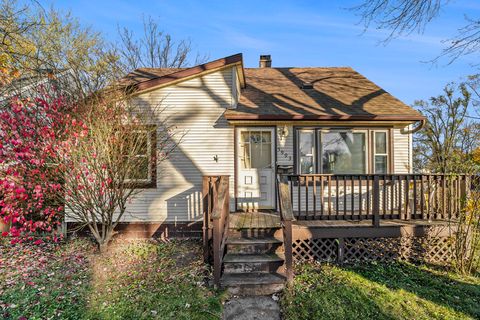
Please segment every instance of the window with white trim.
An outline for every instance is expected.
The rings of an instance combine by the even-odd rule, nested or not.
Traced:
[[[387,140],[388,135],[387,131],[373,131],[374,139],[374,159],[373,163],[374,167],[374,174],[386,174],[388,171],[388,138]]]
[[[315,142],[315,130],[298,130],[298,163],[299,165],[298,172],[302,174],[312,174],[316,172]]]
[[[336,174],[365,174],[370,172],[379,173],[387,173],[389,156],[388,153],[389,148],[388,141],[388,130],[348,129],[303,128],[302,128],[296,129],[296,169],[299,174],[311,174],[315,173]],[[373,164],[369,165],[370,159],[373,159]]]

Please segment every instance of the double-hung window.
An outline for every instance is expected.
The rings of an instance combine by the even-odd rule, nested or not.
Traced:
[[[370,172],[369,168],[373,168],[373,172],[378,173],[386,173],[388,170],[388,148],[387,141],[388,131],[345,129],[301,128],[303,129],[297,129],[296,143],[297,147],[297,173],[302,174],[324,173],[327,174],[365,174]],[[373,132],[374,146],[369,146],[369,131]],[[369,166],[369,161],[370,157],[372,151],[374,161],[373,166]]]
[[[374,139],[374,162],[373,160],[374,168],[374,173],[379,174],[383,174],[387,173],[388,163],[388,146],[387,131],[373,131]]]
[[[315,130],[298,130],[298,146],[299,154],[298,158],[299,168],[299,172],[303,174],[312,174],[316,172],[315,141]]]
[[[126,176],[125,181],[127,182],[136,188],[147,188],[156,186],[156,130],[154,126],[145,126],[143,127],[133,128],[131,132],[126,136],[125,151],[124,156],[127,162],[125,170]]]

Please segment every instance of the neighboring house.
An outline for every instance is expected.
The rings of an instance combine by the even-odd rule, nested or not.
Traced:
[[[39,95],[39,88],[42,88],[52,94],[52,91],[62,83],[66,81],[71,82],[72,74],[72,70],[62,70],[54,72],[49,69],[42,69],[32,73],[24,74],[17,78],[7,85],[0,86],[0,103],[14,96],[29,98],[35,97]]]
[[[151,117],[155,125],[155,117],[168,118],[184,135],[176,151],[158,168],[145,167],[145,177],[141,181],[146,187],[130,204],[124,220],[130,222],[159,223],[164,225],[189,226],[202,219],[202,177],[208,175],[230,175],[230,210],[253,209],[277,209],[276,173],[312,174],[317,173],[346,174],[393,173],[412,173],[412,132],[422,125],[424,118],[420,113],[405,104],[350,67],[296,67],[272,68],[270,56],[261,56],[259,68],[244,68],[241,53],[190,68],[174,69],[141,68],[127,75],[124,80],[134,91],[134,104],[147,110],[161,104],[163,111]],[[149,157],[153,153],[146,151],[144,156]]]

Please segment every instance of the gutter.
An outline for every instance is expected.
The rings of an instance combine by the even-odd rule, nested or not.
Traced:
[[[418,120],[419,124],[418,123],[417,127],[416,127],[410,130],[402,130],[402,133],[409,134],[413,134],[419,131],[425,126],[426,122],[426,120],[424,119],[419,121]]]

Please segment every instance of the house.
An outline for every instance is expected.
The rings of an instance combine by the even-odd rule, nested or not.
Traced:
[[[244,68],[241,53],[189,68],[175,69],[137,69],[121,80],[133,93],[132,103],[141,110],[151,112],[151,126],[167,118],[182,134],[182,139],[168,160],[157,166],[152,153],[155,137],[145,131],[149,147],[141,156],[150,160],[139,182],[143,189],[128,206],[123,225],[124,231],[140,232],[145,235],[184,236],[203,234],[205,258],[214,264],[214,284],[227,286],[235,293],[271,293],[281,289],[285,279],[292,279],[292,261],[308,259],[340,263],[371,259],[382,260],[393,259],[446,261],[451,253],[447,230],[435,229],[435,237],[429,236],[432,228],[439,228],[460,211],[461,197],[468,192],[468,177],[461,175],[454,176],[417,174],[412,173],[412,134],[422,128],[425,117],[349,67],[273,68],[270,55],[260,56],[259,68]],[[438,239],[425,246],[428,239]],[[162,105],[161,112],[152,107]]]
[[[13,80],[9,83],[0,87],[0,103],[4,102],[14,96],[31,98],[37,96],[40,89],[51,94],[55,91],[57,87],[63,85],[71,83],[73,78],[73,70],[63,70],[37,69],[37,70],[23,74]]]
[[[272,68],[270,56],[261,56],[260,68],[244,68],[241,53],[190,68],[178,69],[137,69],[124,79],[135,91],[134,103],[142,109],[161,104],[164,110],[160,116],[167,117],[177,126],[177,130],[185,132],[181,143],[164,167],[157,170],[161,175],[147,175],[150,183],[129,207],[129,214],[124,220],[131,222],[151,222],[180,225],[202,220],[201,196],[202,192],[202,177],[208,175],[230,175],[231,212],[241,209],[277,209],[275,190],[275,176],[280,172],[309,174],[320,173],[412,173],[412,133],[425,119],[419,112],[406,105],[349,67],[315,68]]]

